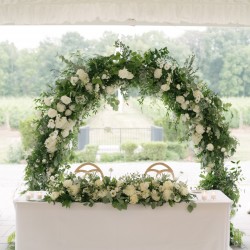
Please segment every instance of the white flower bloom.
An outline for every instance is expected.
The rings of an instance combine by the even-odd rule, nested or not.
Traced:
[[[57,143],[57,138],[58,132],[57,130],[53,132],[52,132],[49,136],[45,141],[44,143],[46,148],[48,149],[46,150],[50,153],[54,153],[57,149],[56,147]]]
[[[207,150],[212,151],[214,150],[214,148],[213,144],[209,143],[206,148]]]
[[[179,185],[181,184],[175,183],[174,182],[174,187],[178,190],[179,190],[181,186]]]
[[[177,96],[176,99],[177,102],[181,104],[185,103],[185,98],[182,96]]]
[[[64,112],[66,108],[66,106],[60,102],[58,103],[57,104],[57,111],[60,112]]]
[[[150,195],[150,191],[148,190],[146,190],[142,192],[141,195],[143,199],[147,199]]]
[[[201,98],[203,98],[203,95],[201,91],[199,90],[195,90],[194,92],[193,90],[193,95],[195,99],[195,102],[198,103],[199,103]]]
[[[162,74],[162,69],[161,68],[157,68],[156,70],[155,68],[154,74],[154,78],[158,79],[161,78]]]
[[[64,138],[66,138],[69,134],[69,130],[63,130],[62,129],[61,134],[63,137]]]
[[[46,106],[51,106],[51,105],[53,101],[53,97],[51,95],[50,97],[46,97],[44,98],[44,102]]]
[[[192,140],[194,144],[194,145],[198,145],[202,139],[202,135],[197,133],[194,133],[192,136]]]
[[[200,124],[198,124],[195,129],[198,134],[202,135],[205,131],[204,127]]]
[[[183,122],[187,122],[185,121],[190,120],[190,117],[188,113],[185,113],[184,116],[183,114],[181,118]]]
[[[226,150],[223,146],[221,149],[221,152],[225,152]]]
[[[186,110],[188,106],[187,103],[188,102],[185,102],[181,104],[181,108],[184,110]]]
[[[180,84],[177,84],[176,87],[179,91],[181,88]]]
[[[111,86],[107,86],[105,90],[108,95],[112,95],[115,94],[116,90],[116,88]]]
[[[163,193],[163,199],[166,201],[170,200],[173,193],[172,190],[168,189],[165,189]]]
[[[130,196],[130,204],[136,204],[138,202],[138,198],[137,194],[132,194],[134,195]]]
[[[71,185],[69,188],[69,191],[72,196],[76,196],[80,190],[80,184],[73,184],[75,185]]]
[[[164,92],[169,90],[170,89],[170,85],[166,83],[166,84],[161,85],[161,90]]]
[[[106,80],[104,79],[109,79],[109,76],[107,74],[103,74],[101,78],[101,79]]]
[[[111,190],[110,193],[111,197],[115,197],[117,193],[115,190]]]
[[[73,184],[72,180],[66,180],[63,182],[63,186],[66,188],[68,188],[72,186]]]
[[[96,84],[95,87],[95,92],[99,92],[100,88],[99,84]]]
[[[70,80],[70,81],[73,86],[75,86],[77,82],[79,79],[80,78],[76,77],[72,76]]]
[[[118,76],[122,79],[129,79],[130,80],[134,78],[134,75],[130,72],[124,67],[123,69],[118,71]]]
[[[72,111],[76,110],[75,109],[75,105],[73,104],[69,106],[69,109]]]
[[[80,80],[85,84],[89,82],[89,77],[87,73],[82,69],[78,69],[76,73],[79,77]]]
[[[76,104],[77,103],[84,103],[86,100],[85,96],[81,95],[83,96],[79,96],[75,97]],[[71,106],[71,105],[70,104],[70,106]]]
[[[165,181],[163,184],[163,190],[164,190],[171,189],[169,190],[173,189],[174,184],[173,183],[172,181]]]
[[[198,114],[199,112],[200,114],[200,107],[197,105],[195,105],[193,109],[194,112]]]
[[[103,183],[101,179],[97,179],[94,184],[95,184],[95,186],[99,187],[103,185]]]
[[[140,183],[140,189],[141,191],[145,191],[148,190],[149,186],[149,183],[147,182],[143,182],[145,183]]]
[[[107,196],[108,192],[107,190],[101,190],[97,193],[98,197],[103,198],[106,196]]]
[[[57,116],[57,111],[54,109],[50,108],[48,111],[48,116],[51,118],[53,118]]]
[[[127,196],[131,196],[136,193],[136,190],[134,186],[133,185],[130,185],[126,186],[126,187],[123,191],[123,193],[127,195]]]
[[[118,180],[116,184],[117,187],[121,187],[123,184],[123,182]]]
[[[167,63],[165,63],[164,68],[166,70],[170,69],[171,65]]]
[[[47,127],[49,128],[53,128],[51,129],[55,128],[55,123],[53,119],[50,119],[48,124]]]
[[[183,196],[187,196],[189,193],[188,189],[186,187],[182,187],[181,186],[180,191]]]
[[[53,201],[54,199],[54,201],[59,197],[60,193],[58,192],[52,192],[50,196]]]
[[[58,117],[56,119],[55,125],[56,123],[56,128],[63,129],[67,123],[68,122],[66,117],[60,117],[62,118]]]
[[[67,116],[70,116],[72,113],[73,112],[69,109],[68,108],[65,112],[66,117]]]
[[[92,82],[91,84],[90,82],[86,84],[85,87],[87,91],[92,92],[93,91],[93,87]]]
[[[71,98],[65,95],[61,97],[61,100],[64,104],[69,105],[67,104],[71,103],[72,99],[71,101]]]
[[[207,127],[207,132],[211,131],[211,127]]]
[[[159,196],[157,191],[156,190],[152,190],[151,195],[152,199],[155,201],[159,201],[160,200],[160,196]]]

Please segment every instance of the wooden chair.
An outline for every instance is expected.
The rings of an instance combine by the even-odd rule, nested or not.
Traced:
[[[95,172],[100,174],[103,179],[104,177],[104,175],[102,171],[98,166],[93,163],[84,163],[82,164],[76,168],[75,173],[82,173],[89,174]],[[85,169],[83,169],[87,166],[92,166],[93,168],[89,170]]]
[[[155,163],[151,165],[146,169],[145,174],[145,175],[149,173],[150,172],[155,172],[157,176],[163,174],[165,172],[170,173],[173,179],[175,178],[174,175],[174,173],[171,167],[170,167],[166,164],[162,162],[158,162],[156,163]],[[156,168],[153,167],[160,165],[164,167],[164,169],[160,170],[159,170]]]

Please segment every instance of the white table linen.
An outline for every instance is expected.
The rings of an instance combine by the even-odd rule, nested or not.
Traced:
[[[94,207],[86,207],[78,203],[73,203],[70,208],[63,208],[58,202],[55,205],[44,202],[34,202],[26,201],[23,196],[18,198],[14,201],[16,212],[16,250],[229,250],[229,233],[231,200],[219,191],[215,191],[216,199],[211,200],[211,191],[207,191],[207,196],[208,200],[203,201],[200,194],[198,195],[197,206],[190,214],[186,208],[187,204],[183,203],[177,204],[172,207],[166,205],[153,209],[139,205],[129,205],[128,209],[124,211],[119,211],[115,209],[109,204],[95,204]]]

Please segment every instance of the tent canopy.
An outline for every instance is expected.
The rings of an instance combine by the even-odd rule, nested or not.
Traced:
[[[250,26],[250,0],[0,0],[0,25],[48,25],[53,24],[58,25],[65,24],[76,25],[81,24],[106,25],[110,24],[125,25],[180,25],[229,26]]]

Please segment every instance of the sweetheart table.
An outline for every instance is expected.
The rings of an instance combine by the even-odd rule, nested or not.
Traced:
[[[94,207],[86,207],[79,203],[73,203],[70,208],[63,208],[60,203],[50,204],[46,202],[35,202],[27,201],[22,196],[14,200],[16,212],[16,250],[117,250],[229,250],[229,242],[230,216],[231,200],[219,191],[214,191],[216,199],[211,199],[210,192],[212,191],[207,191],[207,200],[201,200],[201,194],[197,194],[197,207],[190,213],[187,211],[185,203],[175,204],[173,208],[167,205],[153,209],[149,207],[144,207],[140,205],[130,205],[127,210],[119,211],[115,209],[109,204],[95,204]]]

